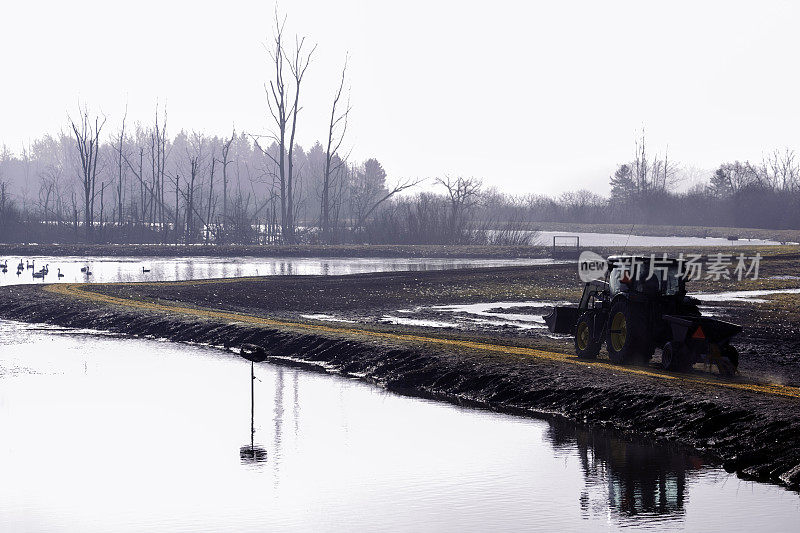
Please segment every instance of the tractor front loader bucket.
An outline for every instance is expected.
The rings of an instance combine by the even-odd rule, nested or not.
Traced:
[[[573,334],[581,311],[576,307],[558,306],[553,309],[552,313],[544,317],[545,321],[551,333],[568,334]]]

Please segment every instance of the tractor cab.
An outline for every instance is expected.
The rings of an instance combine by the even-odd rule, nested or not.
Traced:
[[[609,268],[607,276],[610,294],[612,298],[620,293],[639,293],[654,296],[677,296],[681,297],[686,294],[685,279],[681,262],[677,259],[640,256],[610,256],[608,260]]]

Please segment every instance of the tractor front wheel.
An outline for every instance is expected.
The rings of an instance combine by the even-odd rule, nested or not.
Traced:
[[[596,333],[594,330],[594,313],[586,312],[579,317],[576,327],[575,334],[575,348],[577,357],[581,359],[596,359],[601,347],[602,341],[595,341]]]
[[[646,319],[643,312],[626,300],[619,300],[612,305],[609,315],[609,322],[606,344],[610,361],[616,364],[640,363],[646,359],[645,355],[649,350],[649,341],[647,337]]]

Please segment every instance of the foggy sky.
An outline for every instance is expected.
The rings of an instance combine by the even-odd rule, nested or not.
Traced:
[[[607,194],[607,178],[617,164],[631,158],[636,132],[645,126],[649,145],[662,154],[668,144],[670,159],[705,170],[732,159],[760,161],[764,151],[785,146],[800,149],[796,125],[800,116],[800,81],[796,64],[798,8],[789,2],[419,2],[294,0],[279,6],[288,16],[288,34],[301,33],[319,45],[307,76],[298,140],[305,148],[325,137],[330,102],[345,55],[349,50],[353,113],[348,143],[354,158],[378,157],[391,177],[423,177],[443,174],[477,176],[507,192],[553,193],[583,187]],[[49,1],[2,3],[0,103],[0,141],[16,152],[29,140],[65,126],[68,112],[76,113],[78,99],[109,116],[108,135],[117,128],[127,102],[130,120],[151,120],[156,101],[167,104],[171,134],[183,128],[225,135],[235,123],[237,129],[256,133],[268,131],[264,87],[269,73],[264,43],[271,37],[273,2],[179,2],[162,0],[129,2]]]

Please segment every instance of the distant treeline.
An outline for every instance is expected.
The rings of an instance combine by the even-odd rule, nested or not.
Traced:
[[[278,174],[279,149],[275,142],[262,148],[253,137],[238,132],[225,139],[183,131],[168,139],[163,122],[147,127],[138,125],[104,143],[99,139],[89,156],[85,147],[96,140],[84,141],[84,136],[46,136],[33,142],[17,155],[4,148],[0,154],[0,242],[66,242],[173,243],[178,242],[265,243],[286,241],[286,190],[282,194]],[[335,154],[330,158],[327,201],[331,242],[339,238],[343,228],[360,227],[395,194],[415,183],[411,181],[389,181],[380,162],[374,158],[361,162],[344,161]],[[291,190],[292,242],[319,237],[326,152],[320,142],[307,150],[296,144],[292,149],[293,177]],[[284,151],[284,166],[289,155]]]
[[[0,242],[186,243],[241,244],[299,243],[462,244],[529,244],[535,236],[529,230],[544,222],[619,223],[800,229],[800,171],[791,150],[775,151],[759,164],[734,162],[721,165],[706,181],[685,192],[673,192],[681,174],[679,166],[665,158],[647,156],[643,139],[637,143],[634,159],[619,166],[609,181],[610,195],[603,196],[584,190],[551,197],[540,195],[512,195],[485,188],[479,179],[459,177],[436,178],[434,192],[414,191],[419,181],[390,179],[377,159],[355,162],[345,160],[316,142],[309,150],[295,144],[291,152],[292,172],[291,199],[280,186],[280,165],[288,166],[289,153],[275,142],[263,147],[254,136],[233,132],[227,139],[182,131],[170,138],[164,120],[120,130],[103,142],[98,125],[86,112],[71,127],[73,135],[46,136],[29,144],[18,155],[5,148],[0,153]]]
[[[675,192],[681,178],[681,167],[665,159],[647,159],[643,139],[637,143],[636,155],[631,162],[621,164],[610,178],[610,195],[605,197],[586,191],[566,193],[555,199],[542,196],[533,196],[525,199],[523,210],[533,222],[631,223],[656,225],[734,227],[773,229],[800,229],[800,169],[795,152],[789,149],[772,151],[758,164],[737,161],[721,164],[705,182],[698,183],[685,192]]]

